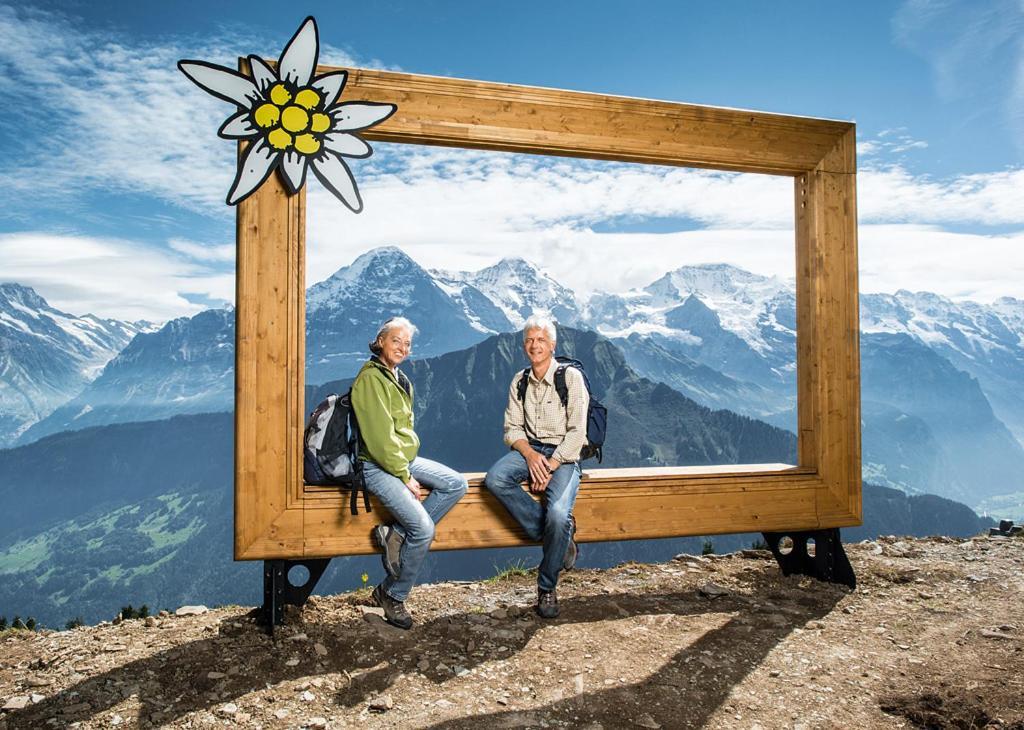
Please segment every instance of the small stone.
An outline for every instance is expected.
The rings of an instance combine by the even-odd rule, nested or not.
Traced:
[[[109,724],[112,726],[120,726],[124,722],[123,717],[118,714],[114,714],[110,719]]]
[[[288,709],[284,708],[280,708],[275,710],[273,714],[276,719],[283,720],[287,718],[290,713]]]
[[[289,637],[288,638],[289,641],[304,641],[308,640],[308,635],[305,633],[299,633]]]
[[[328,650],[324,644],[318,642],[318,643],[314,644],[314,649],[315,653],[319,656],[325,656],[328,654]]]
[[[369,615],[374,615],[382,617],[384,616],[384,612],[383,608],[375,606],[367,606],[361,605],[356,607],[364,617],[364,618]]]
[[[187,605],[178,608],[175,612],[175,615],[179,617],[188,616],[201,615],[207,613],[209,610],[205,605]]]
[[[446,709],[454,706],[454,703],[446,699],[440,699],[434,702],[435,707],[445,708]]]
[[[647,714],[639,716],[636,720],[636,724],[641,727],[655,729],[655,730],[662,727],[653,717]]]
[[[439,663],[436,667],[436,671],[440,673],[446,673],[451,671],[450,667],[443,663]]]
[[[33,704],[37,704],[45,700],[46,696],[42,694],[38,693],[32,693],[30,696],[30,700]]]
[[[417,665],[417,669],[421,671],[426,671],[430,666],[430,661],[424,658],[419,661]]]
[[[311,702],[315,700],[315,695],[307,689],[299,695],[299,699],[305,702]]]
[[[52,684],[52,680],[44,677],[29,677],[24,682],[25,685],[29,687],[45,687]]]
[[[217,714],[225,717],[229,717],[234,716],[238,711],[238,706],[234,703],[226,703],[217,709]]]
[[[166,618],[170,616],[170,613],[166,610],[160,610],[158,614],[159,619],[160,618]]]
[[[508,699],[505,697],[499,697],[496,701],[499,705],[506,706],[508,705]]]
[[[584,691],[584,679],[582,674],[577,674],[574,678],[574,687],[576,694],[582,694]]]
[[[508,619],[508,613],[506,609],[497,608],[491,611],[489,615],[492,618],[500,620]]]
[[[291,667],[297,666],[300,662],[301,661],[297,658],[291,658],[285,662],[285,665]]]
[[[780,670],[772,670],[769,672],[769,676],[775,678],[775,677],[779,677],[781,674]]]
[[[714,599],[728,595],[729,591],[723,587],[713,582],[709,582],[700,586],[699,593],[707,598]]]
[[[311,730],[324,730],[327,728],[328,722],[326,718],[318,716],[311,718],[302,726]]]
[[[379,713],[388,711],[392,709],[394,705],[392,697],[388,694],[384,694],[370,701],[369,706],[370,711]]]
[[[207,678],[213,680],[217,680],[225,678],[227,675],[221,672],[212,671],[207,673]]]
[[[123,644],[108,644],[103,647],[103,651],[113,653],[117,652],[126,651],[128,647]]]
[[[464,667],[456,666],[453,670],[455,675],[458,677],[462,677],[470,674],[470,670]]]

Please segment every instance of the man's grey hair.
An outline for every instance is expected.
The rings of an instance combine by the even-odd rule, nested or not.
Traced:
[[[400,328],[405,329],[410,333],[410,337],[414,336],[418,333],[418,329],[406,317],[396,316],[389,319],[382,323],[375,336],[369,344],[369,348],[372,353],[376,355],[381,355],[382,349],[379,343],[391,330]]]
[[[557,340],[557,336],[556,325],[553,319],[549,316],[545,314],[533,314],[526,321],[523,328],[523,338],[525,342],[528,330],[538,329],[542,329],[554,344]]]

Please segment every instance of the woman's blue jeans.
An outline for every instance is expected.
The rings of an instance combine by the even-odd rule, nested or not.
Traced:
[[[562,464],[552,475],[542,496],[542,502],[538,503],[521,485],[529,476],[526,460],[518,451],[511,450],[494,464],[485,476],[485,485],[505,507],[530,538],[543,543],[543,557],[538,570],[538,588],[543,591],[551,591],[555,589],[571,535],[569,517],[573,509],[580,482],[581,472],[578,462]],[[554,452],[555,446],[535,445],[534,449],[548,457]]]
[[[394,528],[405,538],[400,553],[400,572],[397,578],[386,577],[382,584],[384,591],[395,601],[405,601],[425,560],[435,533],[435,526],[467,491],[467,481],[461,474],[440,463],[417,456],[410,464],[410,472],[424,488],[431,490],[424,501],[420,502],[399,478],[383,470],[373,462],[363,462],[366,489],[380,501],[396,521]]]

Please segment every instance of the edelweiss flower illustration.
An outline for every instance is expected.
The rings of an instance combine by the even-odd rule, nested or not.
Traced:
[[[217,133],[224,139],[254,139],[239,164],[235,179],[227,197],[227,205],[236,205],[251,194],[279,167],[289,193],[294,193],[303,187],[308,166],[325,187],[357,214],[362,208],[362,201],[352,174],[342,157],[365,158],[373,154],[370,146],[354,133],[382,122],[396,111],[396,105],[370,102],[337,102],[347,77],[343,70],[312,78],[319,55],[318,31],[314,17],[307,17],[281,54],[276,72],[257,56],[249,55],[252,79],[232,69],[202,61],[180,60],[177,66],[188,78],[210,94],[237,105],[240,111],[227,119]]]

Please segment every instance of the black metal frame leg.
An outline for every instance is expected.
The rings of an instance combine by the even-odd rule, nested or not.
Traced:
[[[822,581],[847,585],[852,589],[856,589],[856,576],[843,548],[838,527],[824,530],[762,533],[770,549],[777,561],[784,575],[798,574],[810,576]],[[812,538],[814,542],[814,555],[809,554],[808,543]],[[785,543],[784,538],[789,538],[792,542],[791,547]]]

